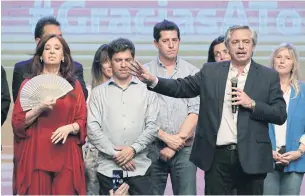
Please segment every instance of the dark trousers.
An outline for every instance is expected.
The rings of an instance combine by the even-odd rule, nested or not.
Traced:
[[[124,182],[128,184],[129,186],[129,191],[128,191],[130,195],[152,195],[152,190],[151,173],[149,168],[148,170],[144,176],[142,176],[128,177],[124,178]],[[105,176],[100,173],[97,172],[97,176],[99,181],[100,187],[100,195],[109,195],[109,191],[114,188],[113,187],[112,178]]]
[[[216,149],[215,156],[212,164],[210,169],[205,173],[205,195],[230,195],[235,192],[238,195],[263,195],[263,186],[266,173],[258,174],[248,174],[243,171],[239,162],[237,150],[230,150],[226,148]]]

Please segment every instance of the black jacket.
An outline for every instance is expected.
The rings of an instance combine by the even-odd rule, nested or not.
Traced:
[[[237,142],[239,159],[244,172],[251,174],[267,173],[273,171],[273,163],[271,143],[268,133],[268,123],[281,124],[285,122],[287,117],[286,106],[280,86],[280,82],[278,73],[268,68],[258,64],[252,60],[244,89],[244,92],[251,98],[257,102],[254,111],[239,106],[237,129]],[[208,63],[204,65],[200,72],[193,76],[189,76],[183,79],[176,79],[178,80],[158,78],[159,82],[153,91],[172,97],[183,98],[190,98],[200,95],[200,107],[197,128],[190,159],[195,165],[205,171],[209,170],[214,158],[217,135],[220,126],[226,82],[229,70],[230,62],[220,62],[218,63]]]

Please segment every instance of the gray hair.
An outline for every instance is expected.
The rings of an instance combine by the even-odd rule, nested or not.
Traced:
[[[257,42],[257,36],[258,38],[256,31],[248,26],[249,25],[236,25],[229,27],[225,34],[225,44],[228,49],[230,38],[231,40],[231,36],[234,31],[241,29],[245,29],[250,30],[252,35],[251,35],[253,46],[256,46]]]

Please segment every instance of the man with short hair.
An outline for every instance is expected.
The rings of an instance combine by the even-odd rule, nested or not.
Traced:
[[[255,62],[251,57],[257,42],[257,33],[248,26],[237,25],[229,28],[225,36],[225,42],[231,57],[231,61],[205,64],[201,70],[194,76],[176,79],[167,79],[153,76],[144,66],[138,63],[132,63],[129,67],[131,71],[154,91],[169,96],[179,98],[190,98],[200,95],[200,109],[197,129],[190,159],[194,164],[205,171],[205,195],[231,195],[232,189],[236,188],[239,195],[263,195],[263,183],[267,173],[273,171],[273,164],[272,149],[268,131],[268,123],[283,125],[287,118],[286,105],[280,85],[279,74],[272,70]],[[232,86],[231,82],[233,78],[237,79],[237,88]],[[235,108],[231,106],[239,106],[235,113]]]
[[[147,146],[155,140],[158,128],[156,124],[159,108],[156,93],[148,91],[146,85],[130,74],[128,68],[128,64],[134,60],[135,52],[135,48],[132,42],[126,39],[121,38],[112,41],[109,45],[108,53],[111,63],[113,76],[109,81],[94,88],[92,91],[88,105],[88,138],[90,143],[98,149],[98,163],[97,174],[100,185],[100,195],[107,195],[112,188],[113,190],[113,184],[112,180],[113,170],[124,170],[124,180],[129,186],[128,194],[135,195],[152,195],[151,172],[150,168],[151,160],[147,157],[148,151]]]
[[[52,16],[48,16],[42,18],[37,22],[34,35],[36,44],[37,45],[42,37],[46,35],[52,34],[56,34],[57,35],[62,36],[62,33],[60,27],[60,23]],[[13,75],[12,88],[13,98],[14,102],[16,101],[20,87],[23,81],[26,77],[30,76],[31,72],[32,61],[33,59],[32,58],[27,60],[16,63],[14,67]],[[84,80],[83,75],[83,66],[79,63],[75,61],[74,60],[75,68],[75,75],[81,84],[85,98],[86,99],[87,99],[88,93]]]
[[[168,97],[157,93],[159,99],[160,107],[160,111],[157,123],[160,127],[158,131],[158,140],[153,146],[151,150],[150,156],[152,160],[152,182],[154,186],[153,190],[155,195],[164,195],[168,176],[170,174],[172,185],[174,195],[196,195],[196,173],[197,169],[195,165],[189,161],[189,157],[192,147],[194,131],[197,124],[199,108],[199,98],[183,99],[179,99]],[[159,77],[170,78],[176,79],[181,77],[185,77],[189,75],[193,75],[199,71],[196,67],[178,56],[180,41],[180,30],[176,24],[167,20],[163,20],[155,25],[153,30],[154,44],[158,51],[158,57],[145,65],[151,73]]]

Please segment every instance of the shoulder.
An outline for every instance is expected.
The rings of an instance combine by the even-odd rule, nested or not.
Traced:
[[[79,81],[77,80],[76,79],[74,83],[76,89],[77,88],[81,88],[81,85]]]
[[[267,66],[262,65],[253,61],[253,65],[257,67],[261,73],[263,73],[265,75],[269,76],[273,76],[277,77],[278,75],[278,73],[273,69]]]
[[[302,93],[305,94],[305,82],[303,81],[298,81],[299,86]]]
[[[23,80],[20,86],[20,91],[21,89],[21,88],[32,78],[27,78]]]
[[[76,79],[74,82],[74,92],[78,95],[83,96],[84,95],[83,90],[83,89],[80,82]]]
[[[99,85],[93,88],[91,88],[91,95],[89,96],[94,97],[96,95],[103,93],[102,94],[106,91],[107,86],[108,88],[109,82],[105,82],[105,83]]]
[[[150,100],[155,99],[156,95],[156,93],[152,91],[148,90],[147,84],[144,83],[137,78],[136,77],[137,83],[135,85],[136,88],[134,88],[135,91],[145,96],[145,100],[146,99]]]
[[[199,69],[195,66],[189,62],[183,59],[179,59],[179,64],[180,64],[188,69],[191,73],[195,73],[199,71]]]
[[[86,87],[88,91],[91,91],[92,89],[92,85],[91,84],[87,84]]]
[[[150,62],[144,64],[143,66],[148,69],[152,68],[152,67],[157,65],[158,64],[156,59],[153,59],[155,60],[151,60]]]
[[[202,68],[207,69],[215,69],[215,67],[223,66],[228,65],[230,65],[230,61],[223,61],[221,62],[208,62],[203,64]]]
[[[201,71],[203,75],[204,73],[204,76],[209,77],[214,77],[218,72],[219,71],[223,68],[231,66],[230,65],[230,61],[224,61],[222,62],[208,62],[203,65],[200,71]]]
[[[30,68],[30,67],[32,63],[33,59],[32,58],[27,60],[21,61],[16,63],[14,67],[14,70],[18,70],[26,68]]]
[[[75,63],[76,68],[82,68],[83,67],[82,64],[76,61],[73,61],[74,65]]]

